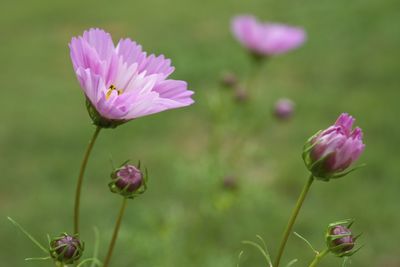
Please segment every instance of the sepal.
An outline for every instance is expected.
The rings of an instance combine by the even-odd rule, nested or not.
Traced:
[[[124,120],[117,120],[109,119],[102,117],[96,109],[92,104],[89,99],[86,99],[86,107],[89,115],[92,120],[93,124],[102,128],[115,128],[120,125],[128,121]]]

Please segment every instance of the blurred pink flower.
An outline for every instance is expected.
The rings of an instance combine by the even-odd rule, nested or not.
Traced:
[[[355,119],[344,112],[337,120],[336,123],[325,130],[319,132],[311,138],[306,144],[303,157],[308,168],[315,176],[324,180],[329,180],[329,178],[341,177],[346,169],[359,158],[365,147],[362,141],[362,133],[361,129],[357,127],[352,131],[352,127]]]
[[[274,23],[263,23],[258,21],[254,16],[246,15],[234,17],[231,24],[233,33],[237,40],[245,47],[253,53],[257,55],[272,55],[285,53],[302,45],[306,39],[306,34],[303,28],[293,27],[287,25]]]
[[[142,47],[130,39],[121,39],[115,47],[110,34],[100,29],[91,29],[84,32],[82,36],[72,38],[69,47],[74,69],[88,102],[89,112],[96,125],[106,127],[112,127],[125,121],[171,109],[187,106],[195,102],[191,98],[193,92],[188,90],[186,81],[167,79],[174,69],[171,65],[171,59],[166,59],[163,55],[157,56],[152,54],[148,56],[142,51]]]
[[[274,109],[274,113],[275,117],[279,119],[284,120],[291,118],[293,114],[294,110],[294,103],[292,100],[285,98],[280,98],[275,104]]]

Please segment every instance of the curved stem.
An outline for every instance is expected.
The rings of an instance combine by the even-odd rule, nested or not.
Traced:
[[[277,258],[276,258],[275,262],[274,267],[279,267],[280,261],[284,251],[289,236],[292,230],[293,226],[301,208],[307,194],[314,180],[313,174],[312,176],[311,174],[301,193],[298,199],[294,209],[289,220],[283,235],[278,252]]]
[[[119,213],[115,226],[113,234],[109,247],[107,255],[104,261],[104,263],[103,267],[108,267],[109,263],[111,259],[115,243],[117,239],[120,226],[124,213],[127,203],[127,198],[124,197],[123,200]]]
[[[310,267],[316,267],[318,264],[327,253],[328,255],[329,249],[325,249],[325,250],[317,254],[314,259],[309,266]]]
[[[89,143],[82,161],[77,184],[75,196],[74,215],[74,233],[77,234],[79,233],[79,219],[80,201],[81,191],[83,180],[84,175],[87,163],[91,152],[98,135],[102,127],[98,126],[97,127]]]

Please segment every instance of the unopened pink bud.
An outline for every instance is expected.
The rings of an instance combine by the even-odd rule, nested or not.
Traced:
[[[124,164],[119,168],[113,171],[111,175],[112,180],[109,184],[110,190],[115,193],[119,193],[125,197],[132,198],[138,195],[143,193],[146,189],[146,185],[147,175],[145,177],[140,169],[140,168],[133,165],[128,164]]]
[[[66,264],[71,264],[78,260],[82,255],[84,248],[83,242],[80,241],[77,236],[72,236],[65,233],[60,236],[54,239],[50,243],[50,254],[53,259],[59,262]]]
[[[353,130],[352,127],[355,119],[346,113],[340,115],[335,124],[322,131],[319,132],[310,138],[304,147],[303,156],[304,161],[307,167],[313,174],[317,178],[328,181],[331,178],[336,178],[344,175],[347,168],[358,159],[364,150],[365,146],[362,141],[362,131],[358,127]]]

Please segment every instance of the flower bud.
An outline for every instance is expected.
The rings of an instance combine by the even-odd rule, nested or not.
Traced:
[[[337,222],[330,224],[328,227],[326,235],[326,242],[329,249],[332,253],[340,257],[353,255],[359,249],[354,250],[355,242],[358,237],[354,237],[350,229],[352,222],[351,220],[344,220],[346,221]],[[349,224],[346,226],[344,225]]]
[[[281,120],[285,120],[291,118],[293,114],[294,108],[294,102],[289,99],[283,98],[281,98],[275,103],[274,112],[275,117]]]
[[[238,188],[238,184],[237,179],[235,176],[225,176],[223,180],[223,187],[228,190],[236,190]]]
[[[317,133],[308,140],[304,147],[303,154],[303,159],[307,167],[317,179],[327,181],[331,178],[338,178],[343,176],[353,170],[345,171],[349,166],[359,158],[365,147],[362,141],[362,131],[358,127],[352,130],[352,126],[354,122],[354,118],[345,113],[340,115],[335,124],[326,129]]]
[[[221,78],[221,84],[226,87],[228,88],[232,88],[237,85],[238,81],[238,80],[234,73],[228,72],[226,73],[224,73]]]
[[[71,264],[78,260],[82,255],[84,248],[84,244],[78,239],[77,235],[73,236],[63,233],[62,235],[54,239],[50,243],[50,254],[53,259],[59,262],[66,264]]]
[[[245,88],[241,86],[237,86],[235,89],[234,96],[235,100],[240,103],[243,103],[247,101],[249,96]]]
[[[128,164],[123,164],[121,167],[113,171],[111,174],[112,181],[109,184],[110,189],[112,192],[120,194],[125,197],[129,198],[133,198],[138,195],[143,193],[146,189],[147,176],[147,172],[145,177],[140,169],[140,163],[138,167]]]

